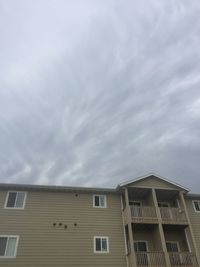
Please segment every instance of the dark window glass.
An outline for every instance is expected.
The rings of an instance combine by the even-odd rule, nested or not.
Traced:
[[[95,206],[99,206],[99,196],[95,196]]]
[[[107,239],[102,239],[102,251],[107,251]]]
[[[134,248],[136,252],[146,252],[147,251],[147,247],[146,242],[140,241],[136,242],[134,242]]]
[[[96,251],[101,251],[101,239],[100,238],[96,238]]]
[[[7,241],[7,237],[0,237],[0,256],[4,256],[5,254],[6,247]]]
[[[200,206],[198,201],[194,201],[194,203],[196,211],[200,211]]]
[[[17,194],[16,192],[10,192],[8,197],[7,206],[8,207],[15,207],[15,202]]]

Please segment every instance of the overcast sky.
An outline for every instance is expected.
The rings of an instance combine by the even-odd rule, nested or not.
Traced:
[[[200,192],[200,0],[170,0],[90,0],[62,0],[37,0],[31,1],[16,0],[8,1],[0,0],[0,182],[69,185],[107,187],[115,187],[118,183],[144,175],[152,171],[190,188],[194,192]]]

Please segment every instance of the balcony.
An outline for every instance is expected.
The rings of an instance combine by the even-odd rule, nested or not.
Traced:
[[[136,252],[137,266],[140,267],[144,267],[148,266],[155,267],[162,267],[166,266],[165,255],[164,257],[164,252]],[[173,267],[198,267],[197,261],[195,255],[189,252],[171,252],[169,253],[168,253],[170,261],[170,266]]]
[[[139,223],[157,223],[157,220],[156,211],[155,207],[149,206],[138,206],[130,205],[132,220],[132,222]]]
[[[196,257],[193,253],[187,252],[169,252],[169,255],[171,266],[176,267],[180,266],[183,267],[198,267],[198,265]]]
[[[162,220],[163,223],[168,224],[187,224],[187,219],[184,211],[178,208],[170,207],[159,207]]]
[[[138,267],[143,266],[159,267],[163,267],[166,266],[165,258],[164,253],[165,252],[136,252],[137,265]]]

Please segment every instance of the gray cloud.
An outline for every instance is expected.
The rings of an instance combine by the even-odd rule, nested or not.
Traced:
[[[56,1],[31,2],[24,1],[0,2],[0,29],[1,33],[0,60],[0,181],[7,182],[96,186],[115,186],[120,182],[153,171],[189,187],[194,191],[200,191],[199,181],[200,135],[200,54],[199,50],[200,34],[200,3],[196,0],[191,3],[184,1],[127,1],[125,6],[123,1],[83,1]]]

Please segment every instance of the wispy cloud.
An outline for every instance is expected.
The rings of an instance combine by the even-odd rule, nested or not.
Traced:
[[[0,181],[5,182],[98,186],[114,186],[121,181],[139,176],[151,171],[157,172],[190,188],[194,191],[198,191],[200,147],[200,53],[199,49],[200,35],[200,3],[196,0],[191,3],[184,1],[126,1],[83,1],[52,1],[38,2],[16,1],[0,3],[0,28],[1,34],[0,51],[0,149]]]

